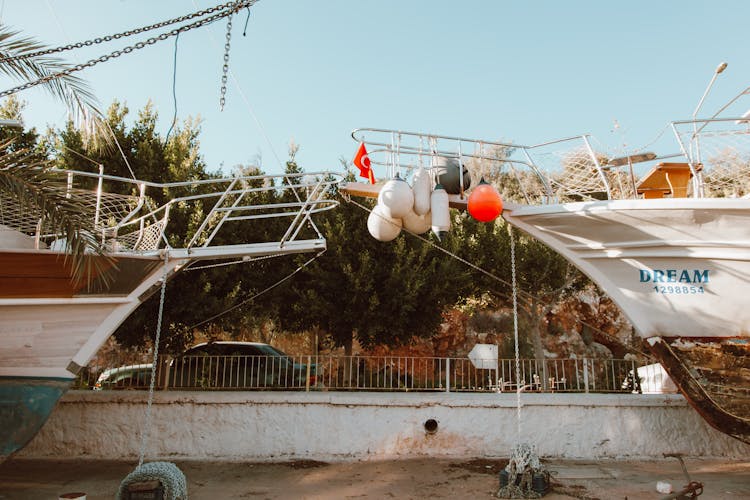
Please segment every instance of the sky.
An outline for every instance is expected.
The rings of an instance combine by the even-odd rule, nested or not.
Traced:
[[[244,37],[245,11],[234,17],[229,65],[231,70],[224,112],[218,108],[226,20],[179,35],[175,72],[174,37],[78,73],[89,82],[104,109],[115,99],[128,104],[132,118],[151,99],[159,115],[159,133],[166,135],[174,113],[173,90],[174,82],[178,118],[201,117],[201,151],[210,170],[228,170],[236,164],[260,164],[267,173],[281,172],[292,140],[301,147],[296,160],[307,171],[342,170],[339,158],[352,159],[357,146],[349,134],[358,127],[385,128],[527,144],[587,133],[612,150],[637,150],[653,142],[671,120],[690,118],[719,63],[726,61],[729,67],[719,76],[699,115],[708,116],[750,83],[747,31],[750,2],[671,0],[588,1],[300,0],[260,0],[252,9]],[[49,46],[64,45],[151,24],[222,3],[203,0],[0,0],[0,19],[6,25]],[[27,102],[24,122],[41,130],[65,125],[66,109],[37,88],[20,92],[17,96]],[[64,53],[67,61],[80,64],[144,37]],[[667,132],[654,145],[660,155],[677,152],[677,144]],[[0,75],[2,89],[12,88],[15,82]]]

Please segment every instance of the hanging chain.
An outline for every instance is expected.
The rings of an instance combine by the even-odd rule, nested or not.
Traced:
[[[120,39],[179,23],[227,9],[232,7],[235,2],[230,2],[216,6],[176,18],[147,26],[125,31],[113,35],[109,35],[67,45],[18,55],[4,57],[0,57],[0,63],[12,62],[66,51],[95,45]],[[243,2],[243,6],[246,4],[254,2]]]
[[[517,443],[521,443],[521,394],[520,365],[518,322],[517,288],[516,273],[515,240],[512,226],[508,225],[508,229],[510,238],[510,247],[512,278],[512,293],[513,309],[514,331],[515,361],[515,372],[517,392],[516,397],[517,401]]]
[[[169,254],[165,253],[164,270],[162,280],[156,330],[153,353],[153,357],[146,413],[145,418],[145,425],[142,431],[138,467],[142,466],[145,456],[146,450],[151,428],[151,411],[154,394],[155,385],[155,381],[157,370],[158,356],[161,333],[167,281],[169,270]]]
[[[46,82],[66,76],[78,71],[94,66],[98,64],[145,47],[179,34],[211,23],[219,19],[232,15],[238,10],[243,8],[252,6],[258,0],[240,0],[223,5],[223,9],[208,17],[180,27],[143,41],[105,55],[71,67],[64,70],[1,92],[0,93],[0,98],[8,96]]]
[[[226,88],[229,66],[230,47],[232,24],[232,12],[228,17],[227,25],[226,40],[224,50],[222,73],[220,95],[220,111],[224,110],[226,99],[225,97],[226,93]]]

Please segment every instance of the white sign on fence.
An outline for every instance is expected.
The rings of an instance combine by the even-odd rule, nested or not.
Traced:
[[[497,369],[498,359],[498,347],[494,344],[476,344],[472,349],[468,356],[475,368],[482,369]]]

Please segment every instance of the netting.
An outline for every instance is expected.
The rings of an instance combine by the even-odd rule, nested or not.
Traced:
[[[702,175],[705,197],[742,197],[750,194],[750,130],[742,130],[716,131],[702,132],[692,144],[692,154],[695,159],[695,163],[702,163],[703,167]]]
[[[107,193],[103,193],[98,197],[96,192],[75,188],[66,192],[92,214],[97,218],[97,228],[113,227],[133,210],[137,205],[139,198],[135,196]],[[24,233],[36,233],[41,217],[41,211],[32,205],[19,203],[17,199],[6,193],[0,193],[0,224]],[[49,230],[45,231],[44,223],[41,227],[41,234],[50,234]]]

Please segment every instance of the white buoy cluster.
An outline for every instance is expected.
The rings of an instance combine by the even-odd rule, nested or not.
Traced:
[[[450,230],[451,224],[448,193],[438,177],[438,182],[433,189],[431,172],[421,166],[414,173],[411,186],[397,174],[394,178],[387,181],[380,191],[378,197],[378,202],[368,218],[367,224],[370,234],[378,240],[384,242],[391,241],[398,236],[403,228],[416,234],[423,234],[431,229],[439,240]]]

